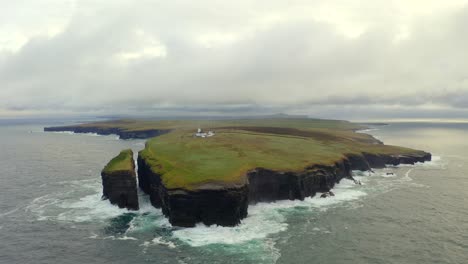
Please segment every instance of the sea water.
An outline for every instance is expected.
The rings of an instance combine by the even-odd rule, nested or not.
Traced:
[[[144,140],[119,140],[116,135],[98,136],[90,134],[56,133],[41,131],[51,122],[14,124],[2,121],[0,130],[0,263],[269,263],[468,263],[468,139],[468,124],[397,123],[367,131],[386,143],[422,149],[434,153],[433,161],[412,166],[393,166],[371,172],[354,171],[354,175],[363,185],[357,185],[345,178],[334,189],[335,197],[322,199],[317,196],[300,201],[280,201],[273,203],[261,203],[249,207],[249,215],[238,227],[205,226],[201,224],[194,228],[173,228],[159,209],[152,208],[147,196],[140,192],[140,211],[129,211],[118,208],[101,199],[100,169],[123,148],[131,148],[136,152],[144,147]]]

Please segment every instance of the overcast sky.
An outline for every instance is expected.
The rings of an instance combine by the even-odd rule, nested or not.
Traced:
[[[242,1],[170,1],[26,0],[0,1],[0,117],[63,115],[145,114],[150,115],[227,115],[285,113],[354,120],[416,118],[468,118],[468,0],[442,0],[292,1]]]

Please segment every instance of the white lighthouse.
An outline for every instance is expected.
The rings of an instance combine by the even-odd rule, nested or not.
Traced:
[[[207,137],[211,137],[215,135],[216,134],[212,131],[211,130],[207,132],[202,132],[204,131],[200,128],[199,127],[196,134],[195,132],[195,136],[198,137],[206,138]]]

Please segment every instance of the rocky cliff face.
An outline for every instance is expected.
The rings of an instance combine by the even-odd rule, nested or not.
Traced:
[[[151,203],[158,208],[162,208],[163,213],[168,217],[171,224],[175,226],[190,227],[195,226],[196,223],[201,222],[207,225],[215,224],[223,226],[231,226],[236,225],[247,216],[248,204],[254,204],[260,202],[267,202],[279,200],[302,200],[307,197],[313,196],[318,192],[327,192],[343,178],[352,178],[351,170],[367,170],[384,167],[385,165],[412,164],[431,160],[431,153],[420,152],[410,155],[378,155],[366,153],[359,155],[348,155],[331,166],[313,165],[300,172],[281,172],[260,168],[250,171],[246,176],[248,181],[242,186],[221,187],[200,189],[190,191],[179,189],[167,190],[161,182],[160,176],[152,171],[143,158],[138,157],[138,174],[140,188],[150,196]]]
[[[304,200],[304,198],[313,196],[318,192],[328,192],[337,183],[342,179],[346,177],[351,178],[351,169],[349,161],[346,158],[330,166],[316,165],[308,167],[303,171],[299,172],[279,172],[261,168],[256,169],[251,171],[247,174],[249,191],[249,203],[268,202],[279,200]]]
[[[154,173],[141,156],[138,156],[138,172],[139,186],[145,193],[149,194],[152,205],[158,208],[162,208],[163,213],[168,217],[171,224],[175,226],[188,227],[193,227],[197,223],[203,223],[207,225],[235,226],[241,222],[239,221],[247,216],[248,198],[248,187],[245,185],[237,187],[223,188],[208,186],[192,191],[180,189],[166,189],[161,182],[160,174]]]
[[[131,159],[132,165],[132,169],[128,170],[124,170],[104,171],[101,172],[103,189],[103,199],[108,199],[111,204],[117,205],[121,208],[126,208],[130,210],[138,210],[139,208],[137,189],[135,167],[133,158]]]
[[[50,132],[60,132],[67,131],[77,133],[95,133],[99,135],[109,135],[114,134],[118,135],[122,139],[144,139],[158,136],[170,132],[170,130],[158,129],[152,129],[131,131],[123,130],[119,128],[110,127],[108,128],[103,127],[83,126],[73,126],[51,127],[45,127],[43,131]]]
[[[432,157],[430,153],[424,152],[420,152],[416,153],[403,155],[380,155],[365,153],[363,153],[364,158],[367,160],[370,168],[383,168],[387,165],[411,164],[416,164],[414,163],[421,162],[430,161]]]

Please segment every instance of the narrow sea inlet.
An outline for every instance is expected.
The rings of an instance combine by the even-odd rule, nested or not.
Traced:
[[[249,215],[236,227],[205,226],[200,224],[193,228],[179,228],[171,226],[160,210],[151,206],[148,196],[139,191],[140,210],[136,211],[121,209],[101,199],[102,191],[100,172],[103,166],[122,149],[130,148],[135,153],[144,148],[144,140],[119,140],[113,135],[105,136],[65,133],[43,133],[42,128],[50,124],[17,124],[0,124],[1,149],[0,164],[0,186],[7,186],[0,194],[0,263],[54,263],[59,259],[63,263],[326,263],[463,263],[467,259],[468,239],[464,231],[468,229],[468,217],[465,202],[468,198],[468,141],[468,124],[394,123],[369,132],[387,144],[398,145],[430,151],[433,155],[433,161],[424,164],[393,166],[371,172],[354,171],[353,175],[362,185],[344,179],[332,189],[336,197],[321,199],[317,196],[300,201],[280,201],[272,203],[259,203],[249,207]]]

